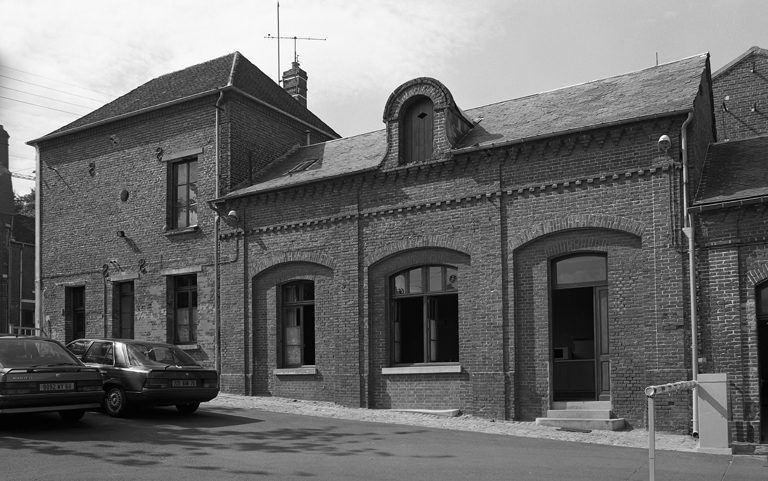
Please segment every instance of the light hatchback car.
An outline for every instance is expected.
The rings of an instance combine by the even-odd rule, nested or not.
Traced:
[[[86,366],[98,368],[102,375],[105,395],[103,403],[106,412],[112,416],[122,417],[128,414],[133,407],[175,406],[180,413],[192,413],[197,410],[201,402],[206,402],[215,398],[219,391],[218,375],[216,371],[202,366],[178,346],[157,342],[121,339],[79,339],[66,345]]]
[[[16,414],[40,412],[58,412],[62,419],[69,421],[76,421],[82,418],[86,410],[100,407],[104,395],[101,377],[98,369],[86,367],[57,341],[45,338],[0,334],[0,414]]]

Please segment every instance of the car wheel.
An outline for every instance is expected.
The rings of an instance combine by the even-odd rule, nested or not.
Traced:
[[[110,416],[119,417],[125,417],[128,413],[128,401],[124,391],[121,387],[113,386],[107,390],[104,400],[104,407],[106,411]]]
[[[199,407],[200,403],[188,403],[186,404],[177,404],[176,407],[179,412],[183,414],[190,414],[195,412]]]
[[[70,422],[75,422],[80,420],[85,414],[85,409],[77,409],[75,410],[68,410],[59,412],[60,417],[65,421]]]

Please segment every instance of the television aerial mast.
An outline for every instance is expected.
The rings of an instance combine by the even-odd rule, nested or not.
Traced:
[[[282,83],[282,71],[280,65],[280,40],[294,40],[294,62],[298,63],[297,46],[297,40],[324,41],[327,39],[323,38],[316,38],[291,36],[280,36],[279,2],[277,2],[277,36],[273,36],[269,34],[263,38],[278,40],[277,41],[277,55],[278,77],[278,84]]]

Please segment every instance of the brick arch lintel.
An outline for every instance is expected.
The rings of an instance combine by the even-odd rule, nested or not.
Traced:
[[[767,263],[759,267],[747,271],[748,287],[753,288],[762,283],[768,280],[768,263]]]
[[[326,254],[315,252],[308,252],[295,251],[291,252],[283,252],[277,253],[260,258],[261,259],[249,268],[249,278],[253,279],[261,273],[270,268],[280,264],[299,262],[311,263],[321,265],[333,270],[337,267],[334,259]]]
[[[511,237],[508,243],[511,252],[519,248],[537,238],[561,231],[576,229],[593,228],[617,230],[625,232],[641,237],[646,228],[644,223],[617,216],[586,214],[584,215],[566,216],[558,219],[537,224],[515,236]]]
[[[443,235],[435,235],[433,236],[416,236],[403,239],[390,243],[374,251],[366,256],[364,260],[364,264],[365,268],[369,268],[374,264],[394,254],[409,250],[424,248],[443,248],[453,250],[468,255],[472,256],[472,249],[470,243],[458,241],[454,238]]]
[[[383,119],[385,123],[397,120],[400,114],[400,110],[406,100],[415,95],[426,95],[430,97],[434,105],[434,110],[439,110],[448,107],[456,108],[451,92],[440,82],[434,78],[426,77],[420,77],[406,82],[394,90],[387,101],[384,111]]]

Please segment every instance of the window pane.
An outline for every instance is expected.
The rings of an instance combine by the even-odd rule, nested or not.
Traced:
[[[185,185],[187,182],[187,163],[178,163],[174,165],[176,172],[175,181],[176,179],[176,185]]]
[[[419,269],[414,269],[409,272],[409,293],[423,293],[422,280],[422,268],[417,268]]]
[[[286,346],[286,364],[289,365],[296,366],[301,365],[301,357],[300,346],[297,345],[293,346]]]
[[[556,262],[556,282],[558,285],[579,283],[607,281],[606,266],[606,258],[595,256],[578,256],[572,257]]]
[[[176,227],[180,227],[179,228],[188,226],[187,221],[187,213],[186,208],[179,208],[176,212]]]
[[[283,287],[283,302],[288,303],[298,302],[298,286],[295,284],[290,284]]]
[[[175,284],[177,288],[186,287],[189,285],[189,276],[176,276],[175,279]]]
[[[197,187],[197,183],[190,183],[188,187],[188,198],[190,199],[190,203],[196,203],[198,191]]]
[[[312,282],[305,282],[302,284],[303,290],[303,299],[301,300],[307,301],[314,300],[314,283]]]
[[[181,309],[185,309],[189,307],[189,299],[188,292],[179,292],[181,293],[177,293],[176,306],[177,308]]]
[[[443,271],[442,267],[433,267],[435,266],[429,268],[429,288],[428,286],[430,292],[438,292],[443,290],[443,284],[442,286],[443,277],[442,275]]]
[[[188,164],[188,174],[189,184],[196,183],[198,179],[198,176],[197,161],[190,161]]]
[[[189,208],[189,225],[197,225],[197,205],[190,205]]]
[[[458,288],[457,269],[448,267],[446,270],[446,290],[455,290]]]
[[[395,293],[400,294],[404,294],[405,292],[406,287],[405,276],[402,274],[395,276]]]
[[[284,324],[287,327],[293,327],[299,324],[298,312],[298,308],[288,308],[284,310],[285,315]]]

